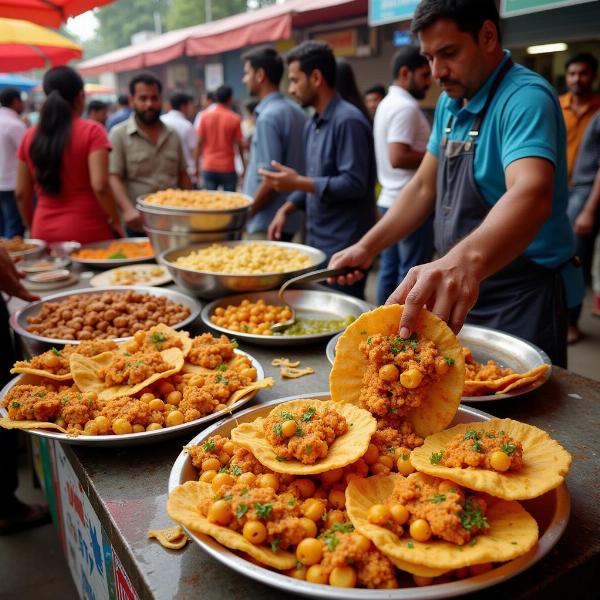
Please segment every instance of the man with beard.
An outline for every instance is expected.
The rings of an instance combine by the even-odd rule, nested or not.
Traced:
[[[299,209],[307,214],[307,243],[321,250],[329,257],[346,246],[359,240],[375,221],[374,187],[375,183],[375,161],[371,125],[359,109],[342,99],[336,92],[336,62],[332,50],[325,42],[310,40],[302,43],[287,54],[289,91],[304,107],[312,107],[316,110],[313,118],[307,122],[304,132],[305,175],[274,160],[271,165],[274,170],[259,169],[267,185],[279,192],[294,191],[276,214],[268,229],[270,239],[280,239],[287,218]],[[364,281],[359,281],[344,290],[360,298],[364,293]]]
[[[271,159],[289,166],[298,172],[302,172],[304,167],[303,149],[300,143],[306,121],[306,116],[300,107],[281,93],[279,87],[283,75],[284,63],[277,51],[271,48],[258,48],[248,52],[241,57],[244,62],[244,74],[243,81],[250,95],[257,97],[260,101],[255,109],[256,119],[255,131],[252,137],[248,167],[244,184],[244,192],[254,198],[250,220],[247,226],[248,233],[257,238],[266,238],[267,229],[277,210],[285,203],[290,194],[284,192],[278,193],[263,181],[258,170],[262,168],[270,169]],[[282,241],[290,241],[302,225],[301,213],[296,213],[286,220],[281,236]]]
[[[529,340],[544,349],[556,365],[566,366],[566,299],[572,306],[581,300],[583,289],[581,271],[573,263],[573,236],[567,215],[566,133],[556,93],[543,77],[513,62],[509,53],[501,48],[498,10],[494,0],[421,0],[411,25],[443,91],[437,104],[435,120],[426,153],[413,179],[404,187],[385,216],[357,243],[332,257],[331,267],[368,267],[378,253],[416,229],[434,212],[434,241],[440,259],[413,268],[386,302],[405,304],[398,334],[405,339],[415,330],[418,313],[425,305],[458,332],[465,321],[506,331]],[[356,272],[337,281],[353,283],[361,274]]]
[[[161,96],[162,88],[161,82],[151,73],[142,73],[135,76],[129,83],[130,101],[133,112],[127,120],[113,128],[110,133],[112,148],[110,155],[110,184],[117,203],[122,211],[129,235],[143,235],[141,217],[135,206],[136,199],[142,195],[169,188],[191,189],[191,183],[183,150],[178,134],[163,123],[160,119],[162,100]]]
[[[378,105],[374,120],[374,133],[378,180],[382,187],[377,204],[381,217],[386,213],[399,193],[412,178],[424,157],[431,128],[417,101],[424,98],[431,84],[431,71],[426,58],[420,54],[419,48],[415,46],[405,46],[396,53],[392,61],[392,83],[387,94]],[[377,303],[383,304],[412,267],[430,261],[433,255],[433,222],[430,216],[418,229],[382,252],[377,287]]]

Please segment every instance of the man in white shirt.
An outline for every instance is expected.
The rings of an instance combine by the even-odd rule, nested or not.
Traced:
[[[194,110],[194,104],[193,99],[190,95],[179,92],[175,92],[170,99],[171,110],[167,113],[161,116],[162,122],[176,132],[181,140],[188,173],[193,184],[196,183],[197,175],[195,154],[197,145],[197,134],[191,121]]]
[[[431,72],[427,59],[422,56],[417,46],[405,46],[396,53],[392,61],[392,73],[393,81],[386,96],[378,105],[374,120],[374,137],[378,179],[382,187],[377,204],[382,215],[388,210],[399,193],[414,175],[425,153],[431,128],[417,101],[424,98],[431,83]],[[383,304],[413,266],[429,262],[433,254],[433,241],[432,218],[429,218],[418,230],[382,252],[377,287],[377,304]]]
[[[8,88],[0,92],[0,236],[7,238],[24,235],[25,229],[16,205],[15,194],[17,171],[17,151],[23,136],[27,128],[20,117],[24,107],[19,90]]]

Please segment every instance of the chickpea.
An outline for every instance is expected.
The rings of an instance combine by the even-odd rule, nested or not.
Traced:
[[[344,472],[342,468],[338,468],[321,474],[321,481],[326,485],[331,485],[338,482],[343,478]]]
[[[84,430],[84,434],[94,436],[99,434],[99,429],[97,424],[94,420],[90,420],[85,423]]]
[[[126,419],[122,418],[118,418],[113,421],[112,428],[114,434],[118,435],[122,435],[132,433],[132,426]]]
[[[344,491],[338,490],[332,490],[329,495],[328,499],[330,503],[334,508],[343,510],[345,507],[346,500]]]
[[[307,478],[301,478],[293,482],[292,487],[296,488],[300,494],[303,498],[307,498],[312,497],[316,489],[315,483],[311,480]]]
[[[217,471],[221,468],[221,464],[219,460],[215,458],[207,458],[202,462],[201,467],[203,471],[213,470]]]
[[[418,369],[414,368],[410,368],[400,374],[400,382],[402,386],[408,389],[413,389],[419,386],[423,379],[423,373]]]
[[[302,580],[306,580],[307,570],[306,566],[302,565],[299,562],[296,567],[285,572],[289,576],[296,579]]]
[[[310,519],[306,517],[302,517],[299,521],[299,525],[301,526],[305,533],[305,537],[310,538],[315,538],[317,534],[317,526],[315,522]]]
[[[511,457],[504,452],[499,450],[493,451],[490,456],[490,464],[493,469],[500,472],[505,472],[510,468],[511,464]]]
[[[335,567],[331,572],[329,576],[329,584],[336,587],[352,588],[355,587],[357,580],[357,576],[355,570],[349,566],[344,566],[340,567]]]
[[[304,516],[316,522],[319,522],[325,512],[325,504],[320,500],[315,498],[311,498],[306,500],[302,503],[302,512]]]
[[[421,576],[417,575],[413,575],[413,580],[416,586],[421,587],[428,586],[433,584],[433,578],[431,577]]]
[[[219,452],[218,457],[219,460],[222,465],[225,465],[230,461],[231,457],[227,452],[223,451]]]
[[[284,437],[289,438],[295,435],[297,428],[295,421],[291,420],[287,420],[289,421],[284,421],[281,425],[281,432]]]
[[[453,493],[457,493],[462,494],[462,491],[460,486],[454,482],[449,480],[442,480],[438,486],[438,492],[441,494]]]
[[[240,376],[243,378],[247,378],[251,380],[255,380],[257,376],[257,372],[255,368],[254,367],[251,367],[243,369],[240,372]]]
[[[422,519],[417,519],[411,523],[409,528],[409,532],[411,536],[415,541],[422,542],[426,542],[431,538],[432,534],[431,528],[429,524],[426,520]]]
[[[280,485],[279,480],[276,474],[270,473],[266,473],[268,474],[263,474],[258,476],[256,482],[258,487],[264,488],[271,487],[276,493],[279,489]]]
[[[383,365],[379,370],[378,373],[380,379],[386,382],[393,382],[398,380],[399,376],[399,372],[398,368],[393,363]]]
[[[435,366],[435,370],[438,375],[442,375],[446,374],[449,370],[450,366],[444,357],[437,357],[434,364]]]
[[[211,484],[213,492],[218,493],[222,486],[232,486],[235,482],[234,478],[230,475],[226,473],[217,473],[213,480]]]
[[[245,472],[247,473],[242,473],[238,478],[238,483],[251,487],[254,483],[256,479],[256,475],[253,474],[255,473],[249,472]]]
[[[140,433],[146,431],[144,425],[140,424],[134,424],[132,430],[133,428],[133,433]]]
[[[175,391],[175,388],[172,383],[164,381],[165,382],[161,382],[158,388],[160,395],[164,397],[168,396],[171,392]]]
[[[321,561],[323,554],[323,547],[321,541],[315,538],[304,538],[298,545],[296,549],[296,557],[298,561],[307,566],[315,565]]]
[[[201,475],[199,480],[203,482],[210,483],[212,482],[214,478],[217,474],[217,470],[204,470]]]
[[[154,398],[149,402],[149,406],[150,410],[155,411],[164,411],[165,404],[162,400],[158,398]]]
[[[247,540],[256,545],[262,544],[265,540],[267,536],[267,530],[265,526],[262,522],[258,521],[247,521],[243,528],[243,535]]]
[[[98,434],[107,434],[110,429],[110,421],[106,416],[100,415],[95,418],[96,424],[98,428]]]
[[[226,404],[220,403],[216,406],[215,407],[214,412],[218,412],[224,410],[228,408]]]
[[[405,524],[408,520],[410,515],[408,511],[405,506],[399,503],[394,503],[389,506],[390,515],[393,521],[400,525]]]
[[[337,523],[341,523],[345,521],[344,513],[340,510],[332,510],[327,513],[327,517],[325,521],[325,528],[327,529]]]
[[[377,525],[384,525],[391,517],[390,509],[387,505],[383,504],[374,504],[369,508],[367,516],[369,522]]]
[[[348,484],[352,481],[357,479],[361,479],[364,478],[360,474],[353,472],[348,472],[344,477],[346,484]]]
[[[374,474],[382,474],[386,475],[390,473],[390,469],[381,463],[377,462],[377,463],[371,466],[371,472]]]
[[[169,427],[173,426],[180,425],[184,422],[184,415],[181,411],[177,410],[173,410],[169,412],[166,418],[166,426]]]
[[[56,367],[60,364],[60,360],[58,356],[53,352],[51,351],[43,356],[42,361],[46,367],[51,369]]]
[[[400,452],[398,454],[398,458],[396,463],[396,467],[399,473],[406,476],[414,472],[415,470],[410,461],[410,450],[403,448],[399,448]]]
[[[362,458],[367,464],[371,465],[376,463],[379,457],[379,453],[378,448],[374,444],[370,443],[365,454],[364,454]]]
[[[233,515],[230,504],[224,500],[217,500],[209,508],[207,516],[209,522],[224,526],[228,525],[233,520]]]
[[[378,462],[382,464],[388,468],[388,469],[392,469],[392,468],[394,464],[394,460],[391,454],[387,454],[385,455],[381,455],[378,460]]]
[[[163,427],[160,423],[154,422],[152,423],[151,423],[146,427],[146,431],[155,431],[163,429]]]
[[[329,579],[329,575],[326,568],[319,564],[315,564],[310,566],[307,570],[306,575],[306,579],[308,582],[320,584],[327,584]]]
[[[368,552],[371,548],[371,541],[367,537],[360,533],[355,531],[351,534],[361,554]]]
[[[141,402],[149,403],[155,399],[155,398],[154,394],[150,392],[145,392],[147,393],[143,393],[140,397]]]

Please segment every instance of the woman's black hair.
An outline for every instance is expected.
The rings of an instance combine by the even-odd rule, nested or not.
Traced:
[[[370,123],[371,117],[365,104],[363,97],[360,92],[358,87],[353,69],[349,62],[342,58],[336,58],[337,69],[336,86],[337,91],[343,99],[352,104],[362,112]]]
[[[83,80],[75,70],[65,65],[48,70],[43,79],[43,88],[46,95],[46,99],[41,109],[40,118],[30,149],[30,154],[35,170],[35,177],[45,194],[56,196],[61,192],[61,170],[64,149],[70,136],[73,113],[73,105],[84,87]]]

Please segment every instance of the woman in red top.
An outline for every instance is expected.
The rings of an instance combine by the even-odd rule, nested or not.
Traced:
[[[115,202],[108,183],[108,153],[111,149],[105,130],[97,123],[79,118],[84,108],[83,80],[73,69],[65,66],[51,69],[44,75],[43,88],[47,97],[42,109],[38,126],[27,131],[20,145],[16,193],[17,201],[24,221],[31,232],[31,236],[49,242],[72,240],[88,243],[124,236],[120,226]],[[37,203],[34,211],[32,199],[34,189],[37,196]]]

